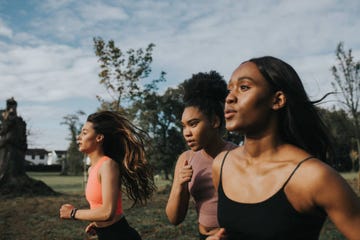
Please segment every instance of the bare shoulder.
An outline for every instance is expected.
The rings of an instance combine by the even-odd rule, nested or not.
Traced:
[[[294,179],[299,181],[294,181],[297,185],[301,185],[304,189],[311,189],[313,194],[317,194],[325,189],[329,189],[329,187],[333,186],[346,184],[345,180],[342,177],[339,173],[330,166],[322,161],[316,158],[312,158],[303,162],[296,172]]]
[[[324,177],[327,176],[335,176],[339,175],[333,168],[326,163],[319,159],[313,156],[307,152],[299,148],[292,145],[285,145],[282,150],[280,159],[287,159],[288,166],[291,168],[297,168],[295,175],[299,176],[300,182],[310,183],[306,181],[319,181],[321,182],[325,180]],[[287,157],[290,156],[290,158]]]
[[[100,170],[105,171],[111,171],[119,169],[119,164],[114,160],[110,158],[108,160],[104,161],[101,165]]]
[[[313,157],[311,157],[303,162],[299,168],[299,171],[303,174],[310,175],[307,177],[313,176],[314,179],[319,178],[323,179],[324,175],[325,176],[339,175],[332,167],[317,158]]]
[[[219,169],[222,163],[225,158],[232,157],[229,155],[234,155],[236,151],[239,147],[237,146],[233,146],[235,147],[227,150],[224,150],[217,155],[214,160],[213,164],[213,168],[214,170]]]
[[[228,151],[229,150],[224,150],[222,151],[215,157],[213,162],[213,166],[216,165],[216,166],[221,164],[221,163]]]
[[[188,151],[185,151],[179,155],[178,160],[177,158],[176,168],[178,168],[178,166],[183,166],[186,159],[187,160],[193,153],[194,152],[190,150],[186,150]]]

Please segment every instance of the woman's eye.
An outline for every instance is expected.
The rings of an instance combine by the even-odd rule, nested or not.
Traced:
[[[240,88],[242,90],[248,90],[249,88],[249,87],[245,85],[241,85]]]
[[[196,127],[198,123],[199,122],[193,122],[191,123],[190,124],[191,127]]]

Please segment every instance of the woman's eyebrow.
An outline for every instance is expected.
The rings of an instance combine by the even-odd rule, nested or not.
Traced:
[[[247,76],[243,76],[241,77],[240,77],[236,79],[237,81],[248,80],[254,81],[255,80],[251,77]]]
[[[228,87],[234,84],[236,83],[234,82],[238,83],[244,80],[249,80],[253,82],[256,81],[251,77],[246,76],[242,76],[232,81],[231,78],[228,84]]]

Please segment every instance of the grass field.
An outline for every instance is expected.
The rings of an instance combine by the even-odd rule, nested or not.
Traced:
[[[52,188],[54,190],[61,193],[83,193],[85,188],[84,177],[82,176],[60,176],[59,173],[53,172],[28,172],[27,174],[31,177],[42,181]]]
[[[87,223],[82,221],[63,220],[59,219],[58,215],[59,207],[65,203],[71,203],[80,208],[89,208],[84,196],[84,181],[82,176],[75,177],[71,176],[59,176],[58,173],[38,173],[30,172],[28,175],[44,182],[62,195],[47,197],[36,197],[5,199],[0,201],[0,240],[26,240],[30,239],[39,240],[79,240],[90,239],[83,233]],[[161,181],[158,182],[159,190],[147,205],[130,209],[131,202],[125,198],[123,202],[126,216],[130,224],[140,232],[144,240],[193,240],[197,239],[196,214],[194,208],[189,209],[186,219],[183,223],[176,227],[169,224],[165,214],[165,207],[168,195],[167,185],[171,182]],[[320,240],[343,240],[345,239],[334,227],[330,222],[327,222],[322,231]],[[354,184],[356,174],[347,174],[343,176]]]

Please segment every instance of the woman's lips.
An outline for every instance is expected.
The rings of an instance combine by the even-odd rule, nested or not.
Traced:
[[[187,143],[189,147],[193,147],[195,145],[195,141],[193,140],[189,140],[191,141],[187,141]]]
[[[225,110],[225,114],[224,115],[225,119],[229,119],[233,117],[236,113],[236,111],[232,110]]]

